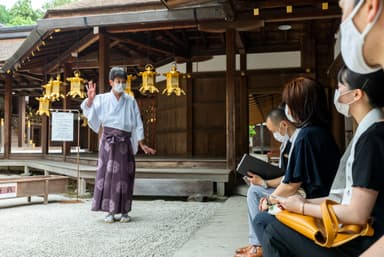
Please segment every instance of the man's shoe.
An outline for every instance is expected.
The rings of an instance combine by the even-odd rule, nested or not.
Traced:
[[[122,214],[121,219],[120,217],[120,222],[123,223],[127,223],[131,221],[131,217],[129,216],[127,215],[129,214]]]
[[[248,252],[240,253],[236,254],[235,257],[261,257],[263,256],[262,249],[260,246],[252,246],[250,250]]]
[[[243,247],[236,249],[236,251],[234,252],[239,253],[245,253],[249,251],[250,251],[253,246],[254,245],[249,245],[244,247]]]
[[[108,223],[113,223],[115,221],[114,216],[113,214],[108,214],[104,219],[105,222]]]

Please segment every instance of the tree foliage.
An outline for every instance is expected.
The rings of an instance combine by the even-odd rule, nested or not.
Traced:
[[[39,17],[40,19],[41,12],[37,11],[38,10],[33,10],[31,3],[31,0],[18,0],[13,6],[10,10],[9,13],[10,18],[8,24],[11,25],[25,25],[34,24]]]
[[[75,0],[51,0],[47,2],[43,5],[44,10],[45,9],[46,10],[54,8],[60,6],[64,5],[68,3],[75,2]]]
[[[0,5],[0,24],[8,24],[9,20],[9,14],[4,5]]]
[[[9,26],[26,25],[30,25],[35,24],[37,20],[43,17],[46,10],[50,9],[69,3],[79,0],[46,0],[46,3],[42,7],[42,9],[33,9],[31,4],[31,0],[19,0],[8,10],[2,5],[0,5],[0,24],[5,24]]]

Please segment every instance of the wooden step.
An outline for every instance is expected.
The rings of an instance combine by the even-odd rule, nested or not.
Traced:
[[[230,170],[222,168],[221,169],[215,168],[177,168],[167,167],[159,168],[155,167],[147,168],[142,168],[140,167],[136,169],[136,179],[159,179],[163,180],[162,186],[166,181],[179,180],[188,180],[191,182],[199,180],[200,181],[208,181],[216,184],[217,194],[220,195],[224,195],[225,191],[225,185],[229,180]],[[24,169],[24,173],[28,174],[30,169],[35,169],[43,171],[45,175],[53,173],[81,179],[88,182],[93,182],[96,174],[96,165],[91,165],[77,164],[69,162],[55,161],[44,159],[38,160],[35,159],[31,160],[0,160],[0,167],[20,167]]]

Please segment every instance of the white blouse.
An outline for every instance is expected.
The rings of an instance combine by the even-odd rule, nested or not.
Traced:
[[[90,108],[87,104],[88,97],[82,102],[81,107],[85,116],[88,120],[88,124],[91,129],[97,133],[98,133],[100,126],[113,128],[129,132],[131,132],[131,140],[134,154],[137,154],[138,142],[144,139],[144,130],[139,108],[135,99],[131,96],[124,93],[118,100],[111,90],[110,92],[96,95]]]
[[[361,135],[371,126],[375,123],[383,119],[384,118],[384,114],[382,110],[378,108],[375,108],[370,111],[361,121],[357,128],[356,132],[352,140],[352,144],[350,156],[348,158],[346,165],[346,185],[343,196],[342,200],[342,204],[350,204],[352,196],[352,186],[353,184],[352,169],[355,157],[355,147]]]

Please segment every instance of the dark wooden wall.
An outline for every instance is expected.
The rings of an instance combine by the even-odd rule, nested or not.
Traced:
[[[159,155],[171,155],[182,156],[187,155],[187,107],[188,109],[187,100],[187,96],[181,96],[172,95],[168,96],[160,93],[156,97],[157,104],[156,117],[156,138],[155,147]],[[165,86],[165,82],[157,83],[157,85],[161,92]],[[181,88],[186,91],[185,80],[182,80],[181,84]],[[192,92],[186,92],[188,94]]]
[[[225,157],[226,153],[226,105],[225,101],[226,97],[225,86],[225,74],[221,73],[224,76],[208,78],[210,77],[202,78],[198,78],[194,80],[193,89],[194,92],[193,97],[193,152],[195,156]]]

